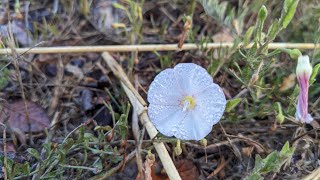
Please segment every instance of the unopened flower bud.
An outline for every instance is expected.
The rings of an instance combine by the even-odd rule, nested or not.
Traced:
[[[205,139],[201,139],[200,142],[200,144],[205,147],[207,147],[207,139],[203,138]]]
[[[179,139],[177,141],[176,147],[174,149],[174,154],[178,156],[182,154],[182,152],[181,143]]]
[[[312,67],[309,60],[309,56],[300,56],[298,59],[298,65],[297,63],[296,73],[299,84],[300,90],[298,98],[298,101],[295,115],[297,120],[303,123],[310,123],[313,119],[311,116],[308,112],[308,95],[309,81],[312,71]]]

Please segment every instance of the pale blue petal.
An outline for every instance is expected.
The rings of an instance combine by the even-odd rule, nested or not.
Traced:
[[[169,105],[177,105],[179,104],[182,97],[181,93],[176,81],[175,76],[173,69],[166,69],[157,75],[151,84],[148,91],[148,101],[150,104]]]
[[[187,117],[183,119],[178,125],[179,129],[175,134],[176,137],[183,140],[200,140],[204,138],[211,132],[212,128],[212,124],[206,123],[207,122],[203,121],[202,116],[195,111],[196,110],[190,110],[192,111],[188,111]]]
[[[203,91],[195,95],[196,102],[196,106],[194,110],[197,114],[202,116],[203,121],[212,126],[212,125],[218,123],[221,118],[225,109],[226,103],[226,101],[225,96],[221,88],[217,85],[213,83],[211,83],[213,84]]]
[[[205,89],[213,83],[213,79],[212,78],[205,69],[200,66],[193,63],[180,63],[174,67],[174,71],[178,82],[185,95],[192,95],[197,93]]]
[[[186,115],[186,112],[183,112],[181,106],[170,106],[158,105],[150,104],[148,110],[148,114],[150,118],[150,119],[157,129],[163,134],[167,136],[174,136],[178,129],[177,128],[178,125]]]

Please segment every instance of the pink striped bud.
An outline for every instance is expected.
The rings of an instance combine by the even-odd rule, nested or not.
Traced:
[[[313,119],[309,113],[308,112],[308,95],[309,81],[312,71],[312,67],[309,60],[309,56],[305,55],[307,56],[301,56],[298,58],[298,62],[296,70],[296,73],[300,89],[296,110],[296,114],[295,115],[297,120],[303,123],[310,123]]]

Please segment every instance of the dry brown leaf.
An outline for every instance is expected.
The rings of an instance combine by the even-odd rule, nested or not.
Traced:
[[[213,42],[233,42],[234,38],[232,37],[230,29],[226,29],[228,28],[224,29],[213,36],[212,35],[212,39],[215,41]]]
[[[226,161],[223,155],[222,158],[221,157],[220,162],[218,166],[207,178],[209,179],[217,175],[218,174],[220,178],[222,178],[223,179],[225,175],[225,172],[223,172],[226,165],[230,162],[231,158],[230,158],[227,160]]]
[[[199,173],[198,169],[193,162],[194,161],[188,160],[181,160],[176,162],[175,161],[175,165],[180,175],[181,179],[186,180],[195,180],[199,179]]]
[[[242,148],[242,152],[245,156],[250,157],[251,157],[252,153],[254,149],[254,146],[249,146],[251,147],[244,147]]]
[[[76,66],[70,65],[72,64],[67,64],[65,67],[66,71],[70,72],[71,73],[75,76],[76,76],[78,80],[82,80],[84,78],[84,74],[81,68],[80,68]]]
[[[148,153],[148,154],[144,163],[143,168],[144,166],[144,170],[143,174],[141,174],[139,173],[136,178],[136,180],[153,180],[152,173],[153,166],[155,161],[155,155],[151,153]]]
[[[181,179],[186,180],[195,180],[199,179],[200,174],[198,169],[195,165],[192,160],[183,159],[175,162],[174,163],[178,171],[181,178]],[[169,180],[169,178],[166,174],[164,169],[159,170],[159,166],[157,163],[153,166],[152,171],[152,180]]]
[[[16,153],[15,145],[13,143],[9,142],[7,142],[6,145],[6,152],[9,152]],[[4,145],[2,142],[0,145],[0,153],[4,151]]]
[[[5,123],[13,130],[17,130],[21,132],[29,132],[29,124],[30,126],[30,132],[38,132],[42,131],[50,126],[50,122],[48,116],[44,110],[38,105],[32,102],[28,101],[26,103],[28,110],[29,114],[29,118],[27,118],[26,114],[25,103],[22,101],[15,101],[17,102],[9,103],[4,103],[3,108],[0,113],[0,122]]]
[[[293,87],[294,87],[294,86],[296,83],[295,78],[296,80],[296,75],[292,73],[293,74],[291,74],[287,77],[284,78],[282,84],[280,86],[280,91],[282,92],[287,90]]]

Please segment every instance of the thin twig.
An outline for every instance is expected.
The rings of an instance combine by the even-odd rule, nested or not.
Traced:
[[[103,58],[116,77],[121,80],[121,84],[127,95],[131,103],[135,106],[134,110],[138,112],[137,113],[141,122],[145,127],[151,139],[155,138],[158,133],[158,132],[154,126],[151,122],[147,114],[146,109],[147,111],[146,103],[143,99],[135,89],[129,80],[122,68],[107,51],[101,54]],[[181,178],[174,164],[173,163],[171,158],[163,143],[154,142],[153,144],[161,161],[166,172],[171,180],[180,180]]]
[[[7,172],[8,174],[7,170],[9,169],[8,165],[7,156],[7,147],[6,140],[7,142],[6,137],[6,130],[7,128],[5,124],[1,123],[0,122],[0,126],[4,127],[3,128],[3,146],[4,162],[4,166],[2,170],[4,179],[7,179]]]
[[[135,105],[133,105],[134,110],[132,114],[132,130],[134,137],[134,138],[136,142],[136,160],[138,168],[139,174],[139,175],[143,173],[144,170],[143,165],[141,154],[141,149],[142,141],[140,141],[140,139],[143,139],[143,135],[142,138],[140,134],[140,129],[139,125],[138,118],[137,110],[135,110]],[[135,88],[138,92],[138,75],[135,75]]]
[[[147,51],[174,51],[189,50],[193,50],[200,49],[200,45],[192,43],[187,43],[189,44],[184,44],[182,48],[180,49],[177,44],[153,44],[131,45],[117,45],[95,46],[68,46],[46,47],[24,48],[18,48],[14,49],[15,52],[19,54],[23,53],[26,54],[46,54],[69,53],[77,53],[100,52],[121,52],[140,51],[138,52]],[[320,49],[320,44],[306,43],[271,43],[268,45],[268,49],[288,48],[307,49]],[[227,42],[225,43],[208,43],[203,45],[202,47],[209,49],[226,48],[235,45],[231,42]],[[7,48],[3,48],[5,49],[0,49],[0,54],[13,54],[13,49]],[[253,44],[250,44],[242,48],[251,48]],[[241,43],[238,47],[242,47]]]

